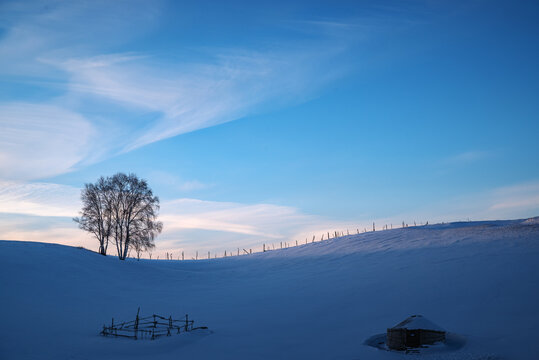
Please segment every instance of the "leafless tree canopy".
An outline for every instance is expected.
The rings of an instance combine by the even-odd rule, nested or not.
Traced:
[[[94,184],[86,184],[81,194],[83,205],[80,217],[73,220],[78,223],[80,228],[93,234],[99,241],[99,252],[105,256],[110,241],[112,240],[117,250],[118,257],[123,261],[131,249],[135,251],[139,259],[142,252],[154,248],[154,238],[162,231],[162,223],[157,220],[159,208],[159,197],[154,196],[146,181],[139,178],[133,174],[118,173],[111,177],[101,178]]]
[[[110,192],[108,180],[102,177],[94,184],[85,184],[85,188],[81,191],[81,199],[83,203],[83,207],[81,211],[81,216],[73,220],[78,223],[80,228],[93,234],[99,242],[99,254],[106,255],[112,228],[112,218],[110,198]]]

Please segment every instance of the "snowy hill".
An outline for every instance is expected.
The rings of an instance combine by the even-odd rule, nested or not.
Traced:
[[[381,231],[349,236],[287,249],[223,259],[191,261],[119,260],[113,256],[105,257],[83,249],[40,243],[0,241],[0,359],[7,359],[297,359],[424,359],[538,359],[539,345],[535,328],[539,321],[539,221],[535,220],[457,223]],[[364,344],[365,340],[400,322],[412,314],[422,314],[463,340],[453,349],[440,348],[416,356],[381,350]],[[116,320],[133,320],[139,305],[143,315],[156,313],[179,318],[188,313],[197,325],[209,326],[209,331],[199,331],[153,340],[133,340],[98,336],[103,324]]]

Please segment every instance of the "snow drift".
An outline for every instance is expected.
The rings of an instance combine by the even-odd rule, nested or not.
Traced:
[[[119,261],[116,257],[105,257],[83,249],[42,243],[0,241],[0,359],[163,359],[180,358],[203,359],[398,359],[411,357],[401,353],[381,350],[364,344],[366,339],[380,333],[412,314],[422,314],[463,340],[463,345],[453,351],[440,350],[412,356],[428,359],[536,359],[539,349],[535,329],[539,319],[539,221],[514,220],[443,224],[382,231],[348,236],[282,250],[222,259],[192,261],[136,260]],[[199,325],[209,326],[209,331],[187,333],[151,341],[139,341],[98,336],[102,326],[113,318],[129,320],[134,317],[139,306],[143,313],[165,313],[179,319],[187,314]]]

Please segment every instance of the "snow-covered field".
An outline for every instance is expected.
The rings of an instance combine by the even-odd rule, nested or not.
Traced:
[[[39,243],[0,241],[0,359],[9,359],[392,359],[539,359],[539,221],[535,220],[457,223],[381,231],[349,236],[288,249],[222,259],[193,261],[137,260],[119,261],[115,256],[105,257],[79,248]],[[386,330],[412,314],[421,314],[462,339],[460,348],[437,347],[420,355],[409,355],[381,350],[364,344],[365,340]],[[138,341],[100,336],[98,331],[114,317],[116,321],[133,319],[139,306],[143,315],[155,313],[180,318],[188,313],[197,325],[206,325],[209,329],[159,339]]]

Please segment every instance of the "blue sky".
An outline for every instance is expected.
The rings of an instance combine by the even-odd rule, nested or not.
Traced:
[[[146,179],[161,199],[165,230],[157,242],[159,251],[221,251],[238,247],[260,247],[262,243],[299,240],[325,231],[364,228],[374,220],[379,224],[390,223],[526,217],[539,215],[538,117],[539,99],[539,5],[532,1],[471,1],[229,2],[131,1],[127,2],[2,1],[0,9],[0,238],[67,243],[90,247],[95,246],[71,221],[80,207],[78,196],[82,185],[118,171],[133,172]]]

